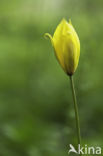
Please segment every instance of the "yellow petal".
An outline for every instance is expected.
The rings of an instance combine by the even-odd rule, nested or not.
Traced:
[[[80,53],[80,42],[77,34],[75,30],[72,25],[71,20],[69,20],[69,24],[64,18],[57,27],[54,33],[53,38],[50,34],[46,34],[46,36],[50,38],[51,41],[54,48],[56,57],[61,66],[68,75],[72,75],[75,71],[78,65]]]

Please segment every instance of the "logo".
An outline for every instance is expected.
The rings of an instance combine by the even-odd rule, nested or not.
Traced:
[[[90,147],[86,145],[83,147],[79,144],[78,145],[78,149],[76,150],[74,146],[72,144],[68,145],[70,146],[70,148],[68,152],[68,154],[73,153],[71,152],[78,154],[83,154],[81,155],[85,154],[89,154],[87,155],[91,154],[89,155],[94,154],[101,155],[102,151],[101,147],[97,146],[99,147],[91,147],[93,146]]]

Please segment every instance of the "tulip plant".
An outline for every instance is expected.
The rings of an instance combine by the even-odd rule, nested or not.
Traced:
[[[78,65],[80,53],[80,42],[77,34],[70,20],[68,23],[64,18],[57,27],[54,33],[53,38],[50,34],[46,33],[45,35],[47,38],[48,36],[51,41],[52,45],[54,49],[55,55],[59,63],[64,71],[70,78],[72,92],[74,105],[75,115],[76,124],[77,134],[78,144],[81,144],[80,127],[79,120],[78,109],[75,90],[73,79],[73,75],[75,72]]]

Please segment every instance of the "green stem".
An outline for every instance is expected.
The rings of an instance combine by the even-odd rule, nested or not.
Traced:
[[[76,125],[77,132],[78,144],[81,144],[81,140],[80,129],[79,118],[78,109],[76,96],[74,84],[73,77],[74,76],[70,76],[70,80],[71,84],[72,92],[74,104],[75,113]]]

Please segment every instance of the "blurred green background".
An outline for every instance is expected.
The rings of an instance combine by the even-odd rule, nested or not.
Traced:
[[[60,67],[54,56],[53,49],[50,42],[43,37],[46,32],[53,34],[56,27],[64,16],[67,20],[71,18],[73,24],[79,36],[81,43],[81,53],[79,65],[74,77],[77,95],[79,110],[82,139],[82,143],[93,146],[99,146],[103,147],[103,0],[27,0],[0,0],[0,156],[67,156],[70,143],[74,145],[77,143],[76,135],[74,110],[70,85],[69,79]]]

